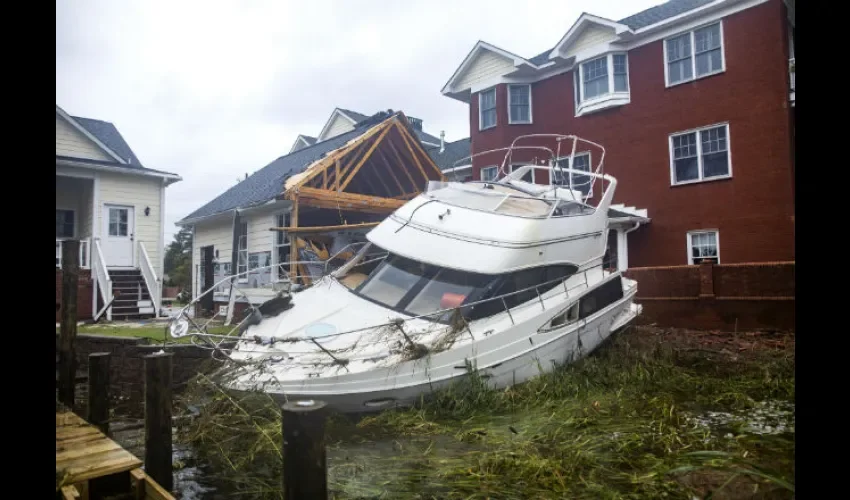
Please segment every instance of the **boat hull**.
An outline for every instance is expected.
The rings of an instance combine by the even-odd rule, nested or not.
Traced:
[[[303,383],[291,382],[266,386],[260,389],[282,403],[295,400],[321,400],[334,410],[344,413],[368,413],[398,407],[407,407],[415,404],[432,393],[470,376],[470,367],[494,389],[506,388],[552,371],[557,367],[580,359],[594,350],[614,332],[628,325],[640,312],[640,305],[633,304],[634,288],[626,292],[622,298],[594,316],[558,330],[542,333],[538,331],[542,319],[550,319],[558,309],[551,309],[515,325],[508,331],[493,335],[489,340],[498,341],[498,337],[512,338],[508,344],[476,356],[475,349],[460,348],[433,355],[431,370],[423,366],[429,362],[428,358],[402,363],[395,367],[375,370],[367,383],[326,384],[322,390],[312,390]],[[245,388],[236,385],[230,387],[238,392],[244,392]],[[523,344],[528,347],[521,350],[516,347]]]

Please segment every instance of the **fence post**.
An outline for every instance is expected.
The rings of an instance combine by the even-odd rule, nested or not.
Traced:
[[[88,421],[97,427],[105,434],[109,437],[109,400],[110,392],[109,388],[110,384],[110,352],[89,353],[88,376]]]
[[[298,401],[285,403],[282,408],[283,464],[283,488],[285,500],[314,499],[327,499],[327,471],[325,437],[326,403],[319,401]]]
[[[172,353],[160,352],[144,356],[145,376],[145,472],[169,492],[173,489],[172,446]]]
[[[62,273],[59,369],[59,400],[70,409],[73,410],[75,405],[75,378],[77,366],[75,348],[75,343],[77,332],[77,298],[79,271],[79,240],[64,240],[62,244]]]

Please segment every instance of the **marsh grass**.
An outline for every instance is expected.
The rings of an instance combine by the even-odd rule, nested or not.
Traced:
[[[762,435],[746,431],[746,416],[762,401],[794,401],[793,349],[786,346],[742,350],[728,345],[692,347],[687,339],[650,335],[635,329],[618,336],[591,356],[520,385],[504,390],[491,390],[474,371],[461,382],[439,392],[412,409],[388,411],[357,420],[335,414],[328,426],[329,482],[335,498],[462,498],[466,499],[563,498],[789,498],[793,497],[794,455],[793,421],[782,434]],[[251,498],[280,498],[281,438],[279,409],[268,396],[257,393],[235,400],[209,379],[199,379],[188,399],[204,402],[203,410],[182,435],[210,462],[231,494]],[[695,424],[690,416],[717,410],[742,416],[720,428]]]

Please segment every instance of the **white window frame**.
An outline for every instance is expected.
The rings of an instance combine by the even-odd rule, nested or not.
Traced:
[[[668,136],[668,152],[670,172],[671,186],[678,186],[727,179],[731,178],[733,173],[732,168],[731,135],[728,121],[724,122],[673,133]],[[726,135],[726,149],[728,161],[728,171],[726,175],[704,178],[704,171],[702,145],[700,134],[702,131],[719,127],[725,127]],[[697,140],[698,179],[677,182],[675,175],[675,166],[673,146],[673,138],[682,135],[696,133]]]
[[[720,253],[720,246],[719,229],[702,229],[689,231],[688,230],[686,238],[688,265],[695,265],[692,250],[692,237],[698,234],[711,233],[715,233],[716,256],[717,264],[721,264]]]
[[[478,102],[479,114],[479,131],[490,129],[496,127],[498,124],[498,101],[497,96],[496,87],[491,87],[491,88],[480,91],[478,95],[479,103]],[[494,104],[492,109],[495,111],[495,117],[493,125],[483,127],[483,110],[481,106],[482,98],[483,94],[492,92],[494,97]]]
[[[679,32],[675,34],[664,38],[662,46],[664,62],[665,88],[668,88],[726,72],[725,41],[723,19],[701,25],[687,31]],[[719,23],[721,62],[721,69],[698,76],[696,75],[695,31],[715,25]],[[687,33],[690,37],[691,55],[690,53],[692,74],[690,79],[685,79],[674,83],[670,83],[667,45],[667,41],[679,37]]]
[[[278,275],[280,262],[278,262],[278,248],[287,248],[287,256],[291,255],[291,242],[290,233],[286,232],[275,231],[272,240],[272,251],[271,262],[273,266],[272,281],[274,283],[282,281],[280,276]],[[291,219],[291,212],[281,212],[273,215],[272,224],[276,227],[289,227]],[[278,244],[278,235],[283,233],[285,242],[282,244]],[[285,271],[288,280],[289,270]],[[281,216],[283,222],[281,225]]]
[[[573,71],[574,75],[574,94],[575,116],[577,117],[581,115],[613,106],[617,106],[629,103],[631,86],[630,79],[630,65],[627,51],[615,51],[585,60],[577,64],[577,68]],[[585,65],[601,58],[606,59],[608,86],[608,92],[591,98],[584,98],[584,73]],[[615,55],[625,55],[626,67],[626,91],[615,91],[614,72],[614,63],[613,59]]]
[[[583,152],[578,152],[571,158],[571,156],[563,156],[556,159],[556,167],[552,170],[552,174],[550,178],[550,185],[554,185],[554,178],[556,174],[560,173],[557,169],[557,163],[563,160],[568,160],[568,164],[567,168],[572,169],[573,161],[574,158],[586,156],[588,157],[588,174],[592,173],[592,155],[591,151],[581,151]],[[569,180],[568,186],[563,186],[573,189],[572,182],[572,174],[568,172]],[[593,198],[593,191],[589,189],[588,195],[586,195],[587,200]],[[559,187],[564,185],[558,184]]]
[[[250,271],[249,260],[249,253],[248,242],[249,228],[248,221],[240,221],[240,235],[237,241],[237,267],[236,272],[237,274],[241,272],[240,261],[240,254],[245,253],[245,272]],[[241,225],[244,225],[245,229],[245,247],[241,249],[241,241],[243,237],[241,234]],[[237,283],[248,283],[249,279],[247,273],[237,279]]]
[[[533,107],[532,102],[532,84],[507,84],[507,90],[508,96],[507,100],[508,112],[508,121],[509,125],[518,124],[533,124],[533,115],[532,111]],[[511,99],[511,87],[528,87],[528,121],[522,121],[516,120],[512,117],[511,108],[512,104]]]
[[[479,174],[480,176],[480,180],[484,182],[492,182],[498,179],[499,171],[499,165],[489,165],[491,166],[482,167]],[[484,179],[484,171],[489,171],[494,168],[496,173],[492,179]]]

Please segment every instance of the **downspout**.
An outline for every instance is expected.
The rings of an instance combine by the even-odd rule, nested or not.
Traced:
[[[233,310],[235,307],[235,295],[234,291],[236,280],[233,276],[238,273],[239,236],[240,234],[241,219],[238,208],[233,208],[232,236],[231,269],[230,289],[227,313],[225,325],[230,326],[233,318]]]

